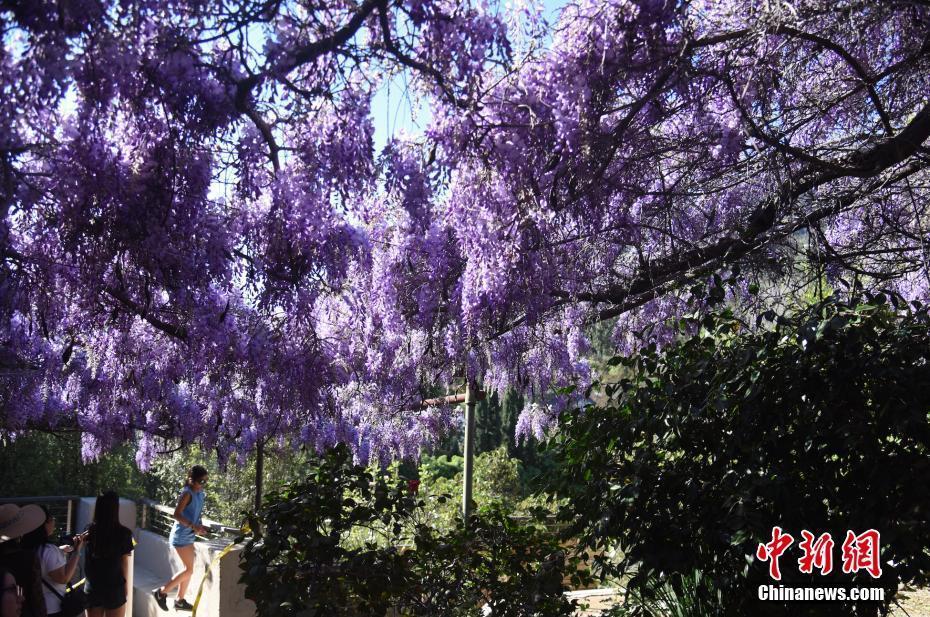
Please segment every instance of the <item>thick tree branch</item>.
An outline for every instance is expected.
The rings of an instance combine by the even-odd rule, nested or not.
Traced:
[[[269,148],[269,156],[276,172],[280,169],[278,154],[280,149],[273,135],[272,128],[260,115],[250,100],[251,91],[272,75],[285,75],[297,68],[307,64],[326,54],[334,51],[344,45],[354,36],[377,7],[386,5],[387,0],[366,0],[352,16],[346,24],[331,34],[302,47],[287,55],[284,61],[267,69],[237,81],[234,102],[236,110],[250,119],[259,131]]]
[[[112,287],[109,287],[104,290],[107,295],[119,302],[122,306],[154,327],[158,330],[180,341],[186,341],[188,338],[188,333],[185,327],[166,322],[148,313],[144,308],[140,306],[134,301],[123,291]]]
[[[624,285],[613,287],[603,292],[573,295],[577,300],[598,303],[608,303],[614,305],[598,314],[601,320],[613,317],[641,305],[669,289],[665,286],[678,287],[689,272],[706,272],[724,263],[730,263],[769,242],[782,238],[840,211],[865,194],[902,179],[926,167],[922,162],[914,162],[890,179],[877,179],[862,191],[856,191],[826,207],[815,210],[796,223],[787,225],[773,233],[776,222],[775,212],[780,205],[793,202],[814,189],[842,177],[872,178],[912,156],[930,136],[930,105],[926,105],[901,132],[892,138],[865,146],[849,157],[849,173],[843,174],[834,168],[809,177],[810,171],[806,169],[784,183],[779,192],[760,204],[744,229],[707,246],[697,248],[666,258],[648,266],[647,270]]]
[[[436,69],[404,54],[396,45],[390,34],[390,25],[385,6],[381,6],[378,11],[384,47],[389,52],[403,65],[432,77],[446,98],[454,105],[462,109],[467,109],[469,105],[458,99],[447,85],[444,76]]]
[[[891,121],[874,86],[875,78],[855,57],[839,44],[820,36],[801,31],[789,26],[782,26],[772,31],[776,33],[782,33],[812,42],[824,48],[829,49],[842,58],[858,76],[865,88],[881,120],[883,128],[888,135],[893,135],[894,131]]]
[[[346,24],[328,36],[317,40],[294,51],[286,56],[285,60],[263,71],[256,73],[237,82],[235,100],[237,108],[246,103],[252,90],[263,81],[273,75],[280,74],[284,75],[297,68],[309,63],[326,54],[334,51],[346,43],[354,36],[377,7],[384,5],[387,0],[366,0],[352,16]]]

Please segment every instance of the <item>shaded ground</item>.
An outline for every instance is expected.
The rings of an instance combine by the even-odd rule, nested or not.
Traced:
[[[894,610],[891,614],[894,617],[930,617],[930,589],[925,588],[920,590],[902,592],[900,601],[901,605],[901,609]]]

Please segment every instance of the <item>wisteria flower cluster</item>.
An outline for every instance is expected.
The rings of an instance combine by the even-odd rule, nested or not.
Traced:
[[[88,459],[122,440],[137,439],[143,466],[167,440],[196,441],[227,459],[271,440],[320,448],[347,442],[361,461],[412,457],[455,424],[454,409],[422,401],[472,381],[489,391],[519,390],[529,402],[517,430],[540,438],[595,376],[587,361],[589,325],[613,319],[618,349],[642,343],[641,329],[681,312],[688,287],[738,266],[749,284],[779,291],[809,281],[893,288],[914,301],[928,302],[928,168],[930,164],[930,8],[918,2],[841,0],[571,0],[549,24],[533,5],[439,0],[340,0],[324,3],[209,0],[13,2],[0,3],[0,427],[10,433],[33,428],[81,431]],[[424,134],[392,140],[375,152],[372,97],[401,74],[431,111]],[[733,302],[760,302],[749,292],[734,294]]]

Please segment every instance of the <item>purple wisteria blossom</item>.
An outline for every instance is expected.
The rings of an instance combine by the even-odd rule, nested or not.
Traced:
[[[672,336],[662,323],[684,310],[689,287],[738,266],[746,280],[766,281],[770,289],[801,278],[893,288],[911,300],[930,300],[928,189],[930,157],[930,6],[914,1],[804,0],[570,0],[549,25],[532,4],[447,0],[337,0],[332,2],[7,0],[0,5],[0,428],[9,433],[34,428],[81,431],[88,459],[121,440],[140,439],[139,463],[145,465],[168,438],[199,443],[229,458],[281,437],[319,448],[346,441],[361,462],[413,456],[456,423],[453,408],[422,408],[424,398],[474,380],[490,391],[519,390],[530,402],[519,423],[521,434],[541,436],[595,376],[587,362],[589,325],[613,318],[617,349],[633,349],[645,327],[659,345]],[[374,147],[373,95],[401,74],[431,111],[424,134]],[[749,293],[733,293],[732,302],[759,301]]]

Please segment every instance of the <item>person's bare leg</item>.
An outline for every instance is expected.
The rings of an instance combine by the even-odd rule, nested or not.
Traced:
[[[161,594],[167,595],[173,588],[178,587],[178,594],[177,599],[182,599],[186,592],[189,581],[193,573],[194,549],[193,545],[174,547],[185,568],[176,574],[172,579],[161,588]]]
[[[104,617],[105,609],[101,606],[97,607],[90,607],[86,608],[86,617]]]
[[[189,546],[177,548],[179,554],[185,567],[185,576],[180,582],[177,600],[185,599],[187,589],[193,574],[194,566],[194,555],[195,557],[194,545],[187,545]],[[182,548],[184,551],[182,554]]]

